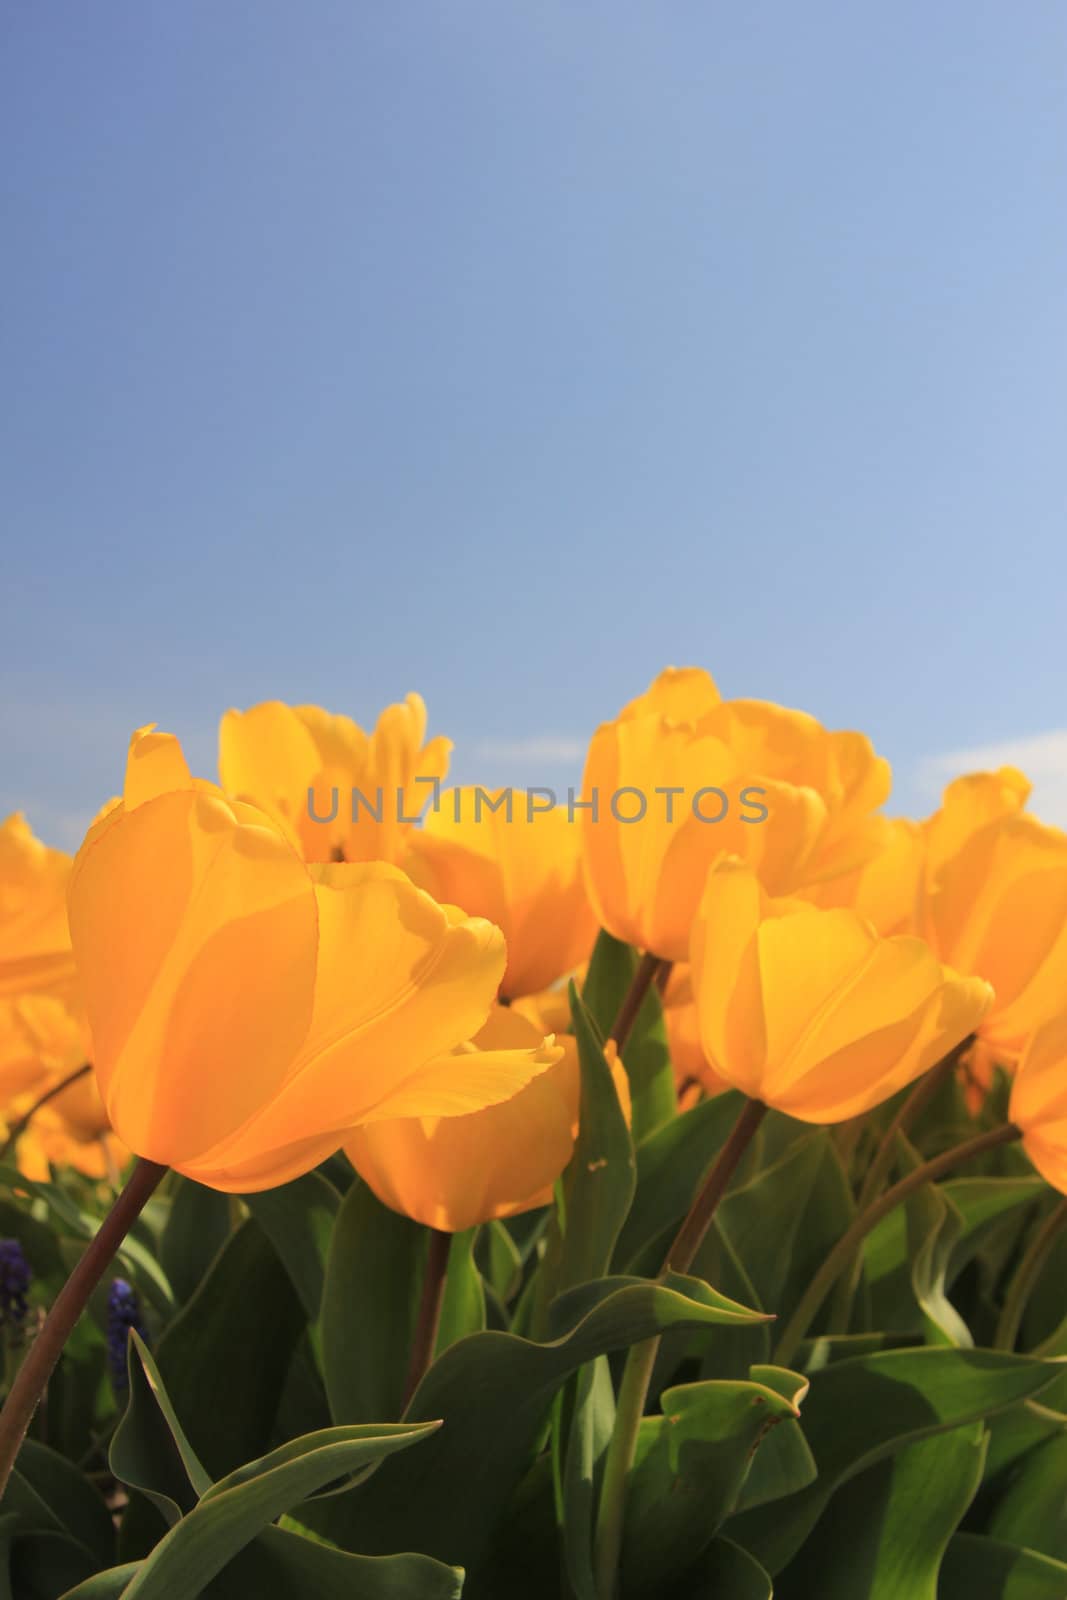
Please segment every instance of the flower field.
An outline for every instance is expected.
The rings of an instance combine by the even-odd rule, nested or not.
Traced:
[[[385,709],[372,731],[318,708],[269,702],[222,716],[217,778],[191,774],[178,739],[149,727],[132,735],[120,795],[103,805],[74,858],[45,846],[18,812],[0,826],[0,1600],[723,1600],[1067,1600],[1067,836],[1028,810],[1029,782],[1014,768],[959,775],[927,819],[889,817],[891,770],[865,737],[769,702],[725,699],[702,668],[669,669],[591,735],[581,786],[565,793],[448,787],[451,742],[429,734],[419,695]]]

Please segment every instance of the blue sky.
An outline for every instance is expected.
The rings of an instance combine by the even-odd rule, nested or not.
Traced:
[[[14,4],[0,23],[2,490],[0,809],[24,807],[45,837],[68,844],[119,782],[129,730],[149,720],[180,733],[200,771],[212,771],[218,715],[267,697],[314,701],[369,721],[383,703],[418,687],[467,781],[568,783],[588,732],[668,662],[706,664],[727,693],[771,697],[869,732],[896,768],[896,809],[926,806],[952,763],[1017,754],[1036,770],[1039,808],[1067,823],[1065,460],[1067,321],[1067,13],[1060,0],[770,4],[459,0],[381,6],[355,0]]]

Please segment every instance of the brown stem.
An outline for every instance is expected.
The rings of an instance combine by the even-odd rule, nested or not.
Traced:
[[[747,1099],[733,1127],[666,1255],[663,1272],[687,1273],[698,1252],[720,1202],[749,1144],[766,1113],[767,1106],[755,1099]]]
[[[439,1229],[430,1229],[429,1246],[423,1279],[421,1299],[412,1342],[401,1410],[405,1412],[419,1384],[432,1362],[440,1323],[452,1235]]]
[[[669,975],[671,963],[664,962],[649,951],[641,957],[607,1038],[615,1043],[621,1056],[645,998],[658,972],[664,967]]]
[[[6,1140],[0,1152],[0,1160],[6,1160],[38,1111],[53,1099],[92,1071],[91,1063],[86,1063],[53,1085],[37,1099],[21,1117],[11,1126]]]
[[[141,1211],[168,1169],[164,1166],[140,1158],[123,1189],[55,1301],[16,1376],[0,1414],[0,1497],[4,1490],[33,1414],[67,1341],[86,1304]]]

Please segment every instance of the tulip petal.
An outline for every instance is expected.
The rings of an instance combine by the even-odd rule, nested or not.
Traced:
[[[478,1052],[493,1071],[511,1079],[506,1057],[543,1058],[536,1072],[506,1098],[475,1112],[438,1118],[425,1116],[375,1122],[350,1134],[344,1148],[355,1168],[384,1203],[426,1225],[455,1232],[496,1217],[509,1216],[547,1201],[550,1186],[571,1157],[579,1095],[577,1058],[573,1040],[549,1050],[547,1062],[534,1029],[520,1017],[500,1009],[480,1035],[480,1041],[498,1040],[497,1048]],[[463,1067],[470,1057],[455,1055],[448,1060]]]
[[[341,1129],[356,1126],[397,1102],[407,1111],[413,1104],[406,1087],[430,1060],[477,1033],[489,1013],[505,964],[504,940],[499,930],[481,919],[467,918],[438,905],[398,869],[384,863],[309,866],[318,908],[319,955],[313,1016],[306,1037],[281,1091],[214,1158],[226,1164],[243,1162],[248,1147],[278,1147],[331,1126]],[[477,1103],[478,1087],[465,1094],[464,1107]]]
[[[210,794],[187,790],[160,796],[118,816],[76,859],[70,886],[70,924],[89,1013],[98,1081],[113,1124],[123,1140],[141,1155],[173,1165],[237,1128],[284,1080],[308,1028],[314,989],[317,902],[305,868],[281,835],[261,822],[239,821],[230,805]]]
[[[122,804],[127,812],[167,792],[192,789],[193,780],[177,737],[156,730],[153,724],[135,731],[130,740]]]

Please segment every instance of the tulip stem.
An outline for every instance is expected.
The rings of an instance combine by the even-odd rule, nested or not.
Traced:
[[[664,968],[669,975],[671,964],[647,951],[639,961],[608,1036],[615,1044],[621,1056],[642,1005],[657,974]]]
[[[401,1410],[405,1412],[423,1377],[432,1363],[440,1323],[452,1237],[450,1233],[433,1228],[429,1230],[429,1246],[424,1272],[421,1297],[411,1348]]]
[[[15,1378],[0,1414],[0,1493],[2,1497],[23,1440],[50,1377],[87,1302],[143,1208],[168,1170],[165,1166],[141,1159],[49,1311]]]
[[[788,1366],[839,1274],[849,1266],[862,1243],[879,1222],[911,1194],[959,1165],[1000,1145],[1021,1138],[1021,1130],[1009,1122],[970,1139],[915,1168],[858,1215],[824,1260],[805,1290],[782,1334],[772,1357],[775,1365]]]
[[[1049,1214],[1031,1241],[1012,1279],[998,1323],[993,1343],[995,1349],[1010,1350],[1014,1348],[1028,1299],[1059,1233],[1067,1223],[1067,1196]]]
[[[6,1140],[0,1152],[0,1160],[6,1160],[38,1111],[53,1099],[92,1071],[91,1063],[85,1063],[62,1079],[50,1086],[11,1127]]]
[[[626,1491],[661,1339],[655,1336],[630,1348],[617,1400],[615,1423],[606,1454],[596,1533],[596,1572],[598,1600],[616,1600],[624,1526]],[[669,1249],[659,1275],[662,1280],[669,1272],[686,1273],[694,1261],[721,1200],[767,1109],[761,1102],[748,1099],[697,1194]]]

